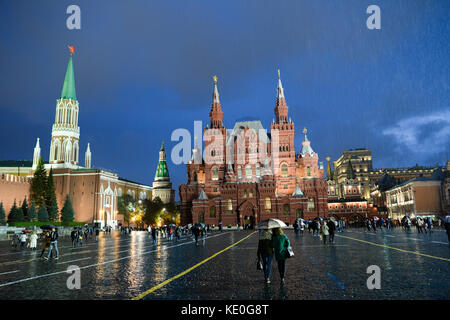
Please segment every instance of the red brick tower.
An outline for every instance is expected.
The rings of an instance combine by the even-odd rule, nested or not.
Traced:
[[[282,194],[291,194],[294,192],[296,184],[295,183],[296,170],[294,141],[295,135],[295,128],[294,124],[288,116],[288,107],[285,100],[284,91],[280,76],[280,72],[278,69],[278,82],[276,104],[275,110],[276,120],[271,125],[272,150],[274,175],[276,179],[276,192]]]

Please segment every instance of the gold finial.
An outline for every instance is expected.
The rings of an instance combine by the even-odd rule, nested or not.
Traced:
[[[330,161],[330,157],[328,157],[325,159],[329,162]]]
[[[278,69],[278,77],[280,80],[280,69]]]
[[[213,77],[214,83],[216,86],[218,78],[217,77],[215,74]]]
[[[303,132],[306,136],[307,131],[306,127],[304,127]]]

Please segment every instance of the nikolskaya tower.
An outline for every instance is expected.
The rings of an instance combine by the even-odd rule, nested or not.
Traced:
[[[53,168],[71,168],[75,169],[79,167],[79,146],[80,128],[78,124],[79,108],[79,103],[76,96],[73,61],[72,56],[74,52],[74,46],[69,46],[70,52],[70,56],[66,72],[62,90],[60,98],[56,101],[56,111],[54,123],[52,127],[52,133],[50,150],[49,165]],[[85,159],[85,164],[89,169],[91,161],[91,154],[88,146]],[[36,165],[33,162],[33,167]]]

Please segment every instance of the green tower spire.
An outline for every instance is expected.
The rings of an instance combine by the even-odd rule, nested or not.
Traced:
[[[73,66],[72,56],[73,52],[73,47],[69,47],[71,51],[70,57],[67,68],[63,86],[61,94],[61,99],[68,99],[77,100],[76,97],[75,84]]]
[[[164,146],[164,142],[163,140],[162,145],[159,154],[159,160],[155,176],[156,181],[157,180],[166,180],[170,178],[168,169],[166,161],[166,155]]]

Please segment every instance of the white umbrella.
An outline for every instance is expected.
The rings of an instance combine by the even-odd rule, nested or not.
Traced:
[[[257,229],[265,229],[282,228],[287,227],[287,225],[282,221],[278,219],[276,219],[270,218],[272,219],[265,220],[259,223],[257,227]]]

